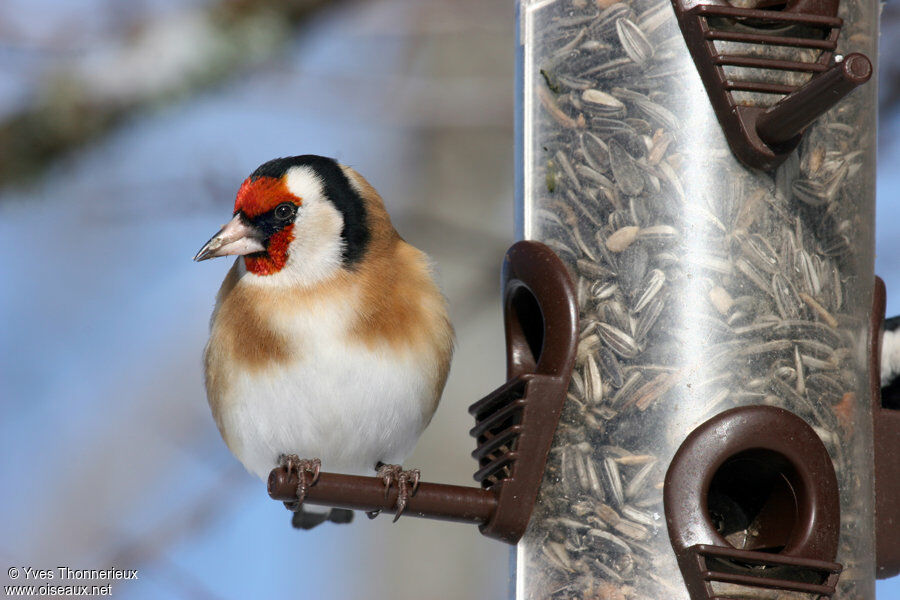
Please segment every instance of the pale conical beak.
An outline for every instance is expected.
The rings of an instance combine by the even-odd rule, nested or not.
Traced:
[[[229,255],[245,255],[266,250],[258,231],[243,221],[239,213],[229,223],[224,226],[202,247],[193,260],[197,262],[212,258]]]

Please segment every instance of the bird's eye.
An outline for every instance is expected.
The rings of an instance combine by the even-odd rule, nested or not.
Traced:
[[[295,207],[291,202],[286,202],[281,204],[276,207],[274,213],[276,217],[280,220],[287,220],[293,217],[295,211]]]

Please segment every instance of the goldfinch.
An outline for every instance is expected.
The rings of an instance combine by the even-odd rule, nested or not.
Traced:
[[[900,409],[900,315],[884,320],[884,330],[882,342],[881,367],[881,383],[882,403],[885,408]]]
[[[196,261],[227,255],[238,256],[219,290],[211,320],[210,337],[204,353],[205,383],[212,414],[227,446],[251,473],[266,481],[270,470],[282,463],[301,472],[300,500],[320,468],[339,473],[365,475],[377,471],[388,486],[396,480],[406,494],[417,482],[418,472],[399,469],[433,416],[447,378],[454,342],[446,301],[433,280],[426,255],[403,240],[395,230],[378,193],[360,174],[328,157],[306,155],[275,159],[261,165],[243,182],[237,194],[232,220],[211,238],[194,257]],[[353,512],[337,509],[322,514],[303,510],[301,505],[292,520],[295,526],[307,529],[327,520],[349,522]]]

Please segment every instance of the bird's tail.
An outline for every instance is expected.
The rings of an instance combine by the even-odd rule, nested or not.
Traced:
[[[293,514],[291,523],[293,527],[298,529],[309,530],[327,521],[339,524],[343,524],[352,522],[354,515],[353,510],[336,508],[328,509],[323,512],[315,512],[302,507]]]

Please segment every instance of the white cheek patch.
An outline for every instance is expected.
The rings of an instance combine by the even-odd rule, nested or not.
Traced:
[[[284,269],[290,273],[295,283],[303,285],[312,285],[330,277],[341,267],[343,248],[341,233],[343,226],[343,220],[340,214],[329,202],[319,201],[301,208],[294,226],[294,238],[288,252],[288,261]]]
[[[342,214],[324,196],[321,180],[310,167],[294,167],[288,171],[285,181],[289,191],[302,200],[294,221],[293,240],[289,246],[287,263],[278,273],[255,277],[253,281],[262,285],[280,286],[285,285],[310,287],[333,276],[342,267],[343,243],[341,235],[344,226]]]

